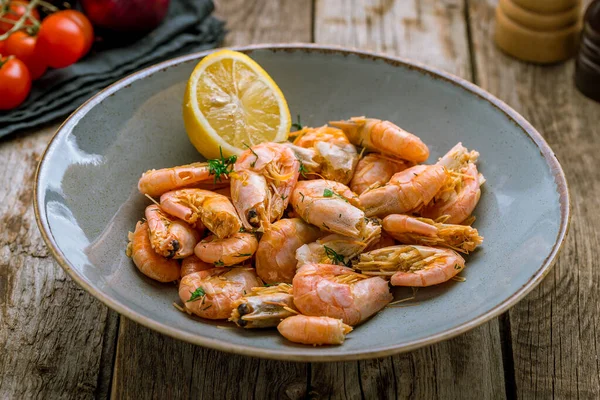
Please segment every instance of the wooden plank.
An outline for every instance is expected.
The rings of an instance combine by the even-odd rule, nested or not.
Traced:
[[[228,398],[257,398],[298,399],[306,397],[308,364],[280,362],[233,355],[184,343],[156,333],[122,317],[120,325],[112,392],[114,398],[167,398],[172,399],[193,397],[213,399]],[[216,3],[217,15],[227,21],[228,34],[225,45],[229,46],[265,42],[311,41],[311,0],[267,1],[223,0]]]
[[[561,162],[568,180],[572,204],[572,216],[569,234],[557,263],[540,286],[509,312],[509,316],[515,372],[513,392],[521,398],[600,398],[600,368],[598,362],[600,355],[600,296],[598,290],[600,283],[600,265],[597,252],[600,247],[600,213],[600,177],[597,172],[598,154],[600,147],[600,105],[582,96],[573,85],[574,66],[572,61],[550,66],[539,66],[518,62],[500,52],[493,44],[493,17],[496,1],[471,1],[470,8],[474,52],[477,69],[478,84],[512,106],[533,124],[544,136]]]
[[[410,353],[371,361],[324,364],[312,364],[311,392],[325,397],[344,398],[388,398],[392,397],[409,398],[505,398],[504,379],[498,321],[494,320],[479,328],[451,340]],[[466,78],[471,78],[470,56],[464,16],[465,12],[463,2],[459,0],[437,1],[433,0],[419,1],[317,0],[315,12],[315,42],[320,43],[335,44],[382,52],[417,60],[443,69]]]
[[[45,246],[36,224],[33,209],[33,180],[37,164],[47,143],[57,126],[51,125],[34,133],[22,133],[19,138],[12,137],[0,141],[0,346],[0,398],[90,398],[96,396],[103,397],[103,390],[97,379],[100,372],[103,344],[109,345],[113,338],[104,334],[114,328],[116,314],[110,313],[106,307],[78,287],[53,260]],[[109,363],[111,356],[107,355],[103,358]]]
[[[312,0],[281,0],[277,1],[259,0],[220,0],[215,2],[216,10],[215,15],[225,21],[228,32],[224,45],[229,46],[250,44],[267,43],[311,42],[312,30],[311,26],[312,14]]]

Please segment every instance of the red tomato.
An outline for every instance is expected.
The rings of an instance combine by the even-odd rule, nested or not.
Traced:
[[[93,27],[90,20],[87,17],[87,16],[80,12],[75,10],[64,10],[62,12],[64,16],[68,17],[79,25],[84,35],[87,45],[85,50],[84,55],[89,51],[93,43],[94,39],[94,34]]]
[[[4,54],[5,50],[5,45],[6,41],[2,40],[4,41],[0,41],[0,56]]]
[[[5,42],[5,55],[13,55],[23,62],[27,67],[30,73],[32,80],[36,80],[43,75],[47,68],[46,64],[41,59],[35,49],[37,37],[28,35],[28,34],[22,31],[18,31],[11,34]]]
[[[11,29],[16,21],[18,21],[25,12],[29,3],[27,0],[12,0],[8,5],[7,10],[2,17],[3,20],[13,21],[15,22],[0,21],[0,34],[4,33]],[[32,9],[31,15],[39,21],[40,17],[39,13],[36,9]],[[26,20],[24,26],[32,26],[33,24],[30,20]]]
[[[55,68],[62,68],[70,65],[76,62],[88,52],[93,41],[93,29],[88,19],[80,12],[73,10],[65,10],[51,14],[42,21],[38,35],[36,51],[48,66]]]
[[[29,72],[24,63],[16,58],[12,56],[6,58],[0,59],[0,110],[8,110],[17,107],[27,98],[31,88],[31,80]]]

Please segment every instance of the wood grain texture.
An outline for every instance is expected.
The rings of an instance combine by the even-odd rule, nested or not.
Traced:
[[[112,392],[112,397],[116,399],[162,398],[241,399],[252,398],[301,399],[307,396],[308,364],[274,361],[238,356],[184,343],[149,330],[121,316]],[[308,0],[258,1],[216,1],[217,15],[227,21],[229,32],[224,45],[229,46],[265,42],[310,41],[311,34],[312,2]]]
[[[215,2],[215,15],[226,21],[226,28],[229,32],[225,40],[224,46],[229,46],[264,43],[293,42],[311,42],[312,30],[312,0],[279,0],[275,1],[255,0],[221,0]]]
[[[313,364],[310,392],[319,396],[346,399],[363,398],[467,398],[480,399],[505,397],[502,358],[498,321],[494,320],[457,338],[410,353],[377,360],[326,364]],[[315,43],[344,45],[401,56],[435,66],[468,79],[471,75],[470,58],[464,4],[459,0],[394,1],[390,0],[371,1],[365,0],[317,0],[315,12]]]
[[[532,123],[550,144],[564,168],[569,184],[572,206],[572,216],[569,234],[556,264],[543,282],[509,312],[509,326],[512,333],[512,352],[515,371],[513,392],[521,398],[600,398],[600,368],[598,361],[600,354],[600,298],[598,290],[600,283],[600,265],[597,252],[600,247],[600,212],[600,176],[597,172],[600,147],[600,104],[586,98],[578,92],[573,83],[574,66],[572,61],[547,67],[518,62],[500,52],[493,44],[493,15],[496,1],[471,1],[470,8],[474,54],[477,70],[477,83],[513,107]]]
[[[54,261],[45,246],[36,224],[32,205],[34,177],[37,164],[55,126],[49,126],[32,134],[23,133],[19,138],[11,138],[0,141],[0,347],[0,398],[91,398],[96,395],[102,398],[102,388],[97,384],[105,340],[105,328],[112,326],[116,322],[115,315],[98,301],[77,286]],[[103,358],[110,368],[112,354],[108,354]]]

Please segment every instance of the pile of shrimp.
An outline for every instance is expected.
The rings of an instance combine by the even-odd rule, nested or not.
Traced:
[[[474,251],[484,240],[471,225],[484,181],[476,166],[479,153],[458,143],[433,165],[421,164],[429,158],[429,149],[419,138],[388,121],[362,117],[353,118],[316,128],[305,127],[290,133],[291,141],[283,143],[263,143],[249,147],[239,156],[145,172],[139,181],[138,190],[152,201],[129,237],[127,252],[141,273],[159,282],[177,282],[182,306],[176,305],[180,310],[205,319],[230,321],[245,329],[276,327],[287,340],[310,345],[342,344],[352,328],[370,318],[392,302],[391,286],[423,287],[440,284],[453,278],[465,268],[464,254]]]

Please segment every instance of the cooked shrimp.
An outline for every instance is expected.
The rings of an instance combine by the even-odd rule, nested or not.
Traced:
[[[401,160],[397,160],[381,154],[375,153],[369,153],[360,160],[357,165],[350,183],[350,187],[352,191],[359,195],[368,189],[384,185],[389,181],[394,174],[402,171],[410,167],[412,164]]]
[[[285,319],[276,327],[281,335],[293,342],[312,345],[336,345],[343,344],[345,339],[345,335],[352,331],[352,327],[344,323],[340,319],[318,316],[311,316],[297,315]]]
[[[251,291],[252,287],[263,286],[252,268],[213,268],[208,270],[193,273],[182,277],[179,288],[179,295],[187,311],[203,318],[212,319],[226,319],[230,317],[235,301]]]
[[[251,171],[241,171],[235,173],[235,177],[231,183],[231,189],[232,201],[239,214],[243,225],[245,229],[250,230],[267,231],[270,225],[271,219],[271,202],[272,198],[266,178],[261,174]]]
[[[278,220],[282,215],[289,202],[289,197],[298,179],[300,164],[291,149],[283,144],[268,142],[254,146],[241,154],[234,166],[234,171],[231,175],[232,182],[231,187],[232,200],[242,219],[245,228],[249,230],[259,228],[266,231],[271,222]],[[265,183],[259,182],[252,172],[262,175],[265,179]],[[268,213],[268,217],[256,218],[259,214],[258,208]],[[244,190],[244,186],[250,186],[252,190]]]
[[[197,257],[207,263],[212,263],[216,266],[224,267],[240,264],[244,261],[250,259],[256,251],[258,246],[258,242],[255,236],[250,233],[237,233],[232,236],[224,239],[219,239],[213,235],[210,235],[198,243],[194,251]]]
[[[126,254],[131,258],[138,269],[145,275],[160,282],[168,282],[177,280],[180,275],[180,266],[178,260],[167,259],[157,254],[152,248],[149,235],[148,224],[144,222],[138,221],[134,233],[129,232],[128,238],[130,241],[128,244]]]
[[[217,180],[212,174],[208,162],[199,162],[186,165],[156,170],[154,169],[144,172],[138,183],[138,189],[142,194],[146,194],[152,197],[157,197],[165,193],[173,190],[193,187],[207,189],[214,189],[230,185],[226,175],[220,175]]]
[[[194,255],[190,255],[192,256],[187,257],[182,260],[181,266],[181,270],[180,274],[181,278],[192,273],[198,272],[206,270],[215,268],[213,264],[211,264],[204,262]]]
[[[358,273],[349,268],[335,265],[308,263],[299,268],[293,280],[293,288],[294,302],[297,308],[302,314],[314,316],[325,316],[342,319],[344,323],[353,326],[358,324],[377,312],[390,302],[392,298],[387,282],[379,277],[368,277]]]
[[[461,172],[450,190],[446,191],[442,199],[438,199],[441,195],[436,195],[433,202],[421,210],[421,215],[433,219],[437,219],[443,216],[447,216],[446,222],[450,224],[458,224],[462,223],[469,218],[477,205],[481,194],[480,186],[486,181],[479,173],[475,164],[469,163]]]
[[[445,168],[439,165],[418,165],[394,174],[388,183],[381,187],[366,191],[360,195],[360,202],[364,208],[366,216],[376,216],[383,217],[389,214],[396,213],[404,213],[417,210],[429,203],[446,182],[448,174]]]
[[[467,225],[458,225],[441,223],[425,218],[416,218],[405,215],[393,214],[383,218],[383,229],[401,243],[406,244],[417,244],[427,246],[437,246],[448,247],[457,251],[467,253],[473,250],[483,242],[483,237],[479,236],[477,229]]]
[[[420,287],[436,285],[447,281],[462,271],[465,266],[465,260],[453,250],[413,245],[399,245],[380,249],[361,254],[359,261],[354,263],[354,267],[360,270],[363,275],[391,276],[391,284],[395,286],[411,286]]]
[[[266,287],[256,287],[252,288],[251,292],[235,302],[234,307],[229,320],[233,322],[238,326],[246,328],[261,328],[277,326],[281,320],[297,313],[293,300],[292,291],[292,286],[288,284],[283,283],[276,286]]]
[[[230,199],[231,199],[231,192],[230,185],[226,186],[228,187],[220,188],[212,190],[215,193],[220,194]]]
[[[163,257],[180,259],[192,255],[195,247],[200,238],[200,233],[183,221],[173,217],[163,212],[158,205],[152,204],[145,208],[145,216],[148,224],[151,244],[155,252]]]
[[[460,142],[450,150],[442,157],[438,160],[437,165],[441,165],[445,167],[450,171],[458,172],[469,163],[475,163],[479,157],[479,153],[474,150],[470,151],[466,148]]]
[[[299,218],[292,218],[290,219],[282,219],[272,224],[269,230],[262,237],[259,242],[255,257],[256,271],[259,277],[264,281],[268,283],[276,283],[280,282],[291,283],[296,271],[297,262],[295,257],[296,251],[300,246],[314,241],[322,235],[321,231],[316,227],[305,222]]]
[[[391,122],[377,119],[361,117],[353,117],[349,120],[341,121],[330,121],[329,124],[335,127],[342,129],[352,143],[365,148],[394,156],[406,160],[418,163],[426,161],[429,156],[429,149],[417,136],[406,131]]]
[[[364,213],[359,207],[358,197],[346,186],[338,182],[326,180],[299,181],[292,193],[291,203],[295,211],[306,221],[326,231],[356,238],[365,238],[371,233],[367,231],[367,221]]]
[[[351,180],[354,169],[358,161],[358,154],[355,147],[348,139],[342,130],[325,126],[317,128],[312,128],[306,127],[298,132],[293,144],[305,148],[311,148],[315,150],[314,161],[320,165],[319,172],[323,178],[336,181],[347,185]]]
[[[212,232],[219,238],[223,238],[228,237],[238,232],[241,227],[241,222],[230,200],[225,196],[201,189],[180,189],[163,194],[160,199],[160,206],[162,210],[193,225],[199,220]]]
[[[371,243],[368,247],[364,249],[364,253],[372,250],[380,249],[380,248],[392,246],[396,244],[394,238],[384,231],[382,231],[380,236],[379,239]]]
[[[319,239],[315,242],[303,245],[296,250],[296,258],[299,266],[310,263],[318,263],[342,265],[347,265],[350,260],[355,257],[367,248],[371,244],[379,240],[381,232],[381,227],[379,221],[369,220],[364,231],[369,233],[363,239],[359,239],[336,234],[330,234]]]

